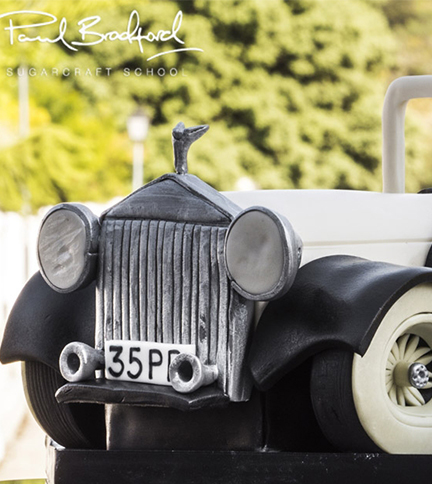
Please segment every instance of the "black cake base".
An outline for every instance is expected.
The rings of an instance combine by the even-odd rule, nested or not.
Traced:
[[[421,483],[430,482],[432,474],[432,456],[344,453],[325,454],[321,453],[284,453],[239,451],[235,452],[187,451],[127,451],[123,450],[111,451],[67,450],[50,443],[48,447],[47,470],[47,484],[54,484],[178,484],[328,484],[370,484]]]

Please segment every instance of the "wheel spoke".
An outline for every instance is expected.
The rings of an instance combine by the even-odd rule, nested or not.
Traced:
[[[430,348],[426,347],[420,347],[422,348],[418,348],[412,355],[410,359],[413,362],[418,362],[418,359],[424,356],[431,351]]]
[[[425,403],[425,401],[421,393],[418,389],[411,387],[406,387],[409,392],[416,398],[420,405],[424,405]]]
[[[391,350],[391,352],[395,359],[397,361],[401,359],[400,354],[398,342],[395,343],[397,344],[394,344]]]
[[[425,366],[432,362],[432,352],[430,355],[424,356],[418,359],[417,362],[420,363],[424,364]],[[428,376],[431,377],[431,375]]]
[[[401,355],[404,355],[406,351],[406,347],[410,336],[410,334],[404,334],[403,336],[398,339],[397,343],[399,347],[399,351]]]
[[[397,403],[402,406],[404,406],[406,405],[405,400],[403,389],[402,387],[396,387]]]
[[[392,379],[386,382],[386,390],[388,394],[393,386],[393,383]]]
[[[412,354],[414,353],[418,346],[420,339],[418,336],[414,335],[410,339],[407,345],[404,357],[405,361],[410,361]]]
[[[389,396],[392,402],[396,404],[397,404],[396,387],[396,386],[394,383],[389,392]]]
[[[421,406],[423,403],[419,400],[417,396],[414,396],[409,387],[406,387],[402,389],[407,403],[412,406]]]

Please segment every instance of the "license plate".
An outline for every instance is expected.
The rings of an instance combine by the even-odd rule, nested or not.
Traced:
[[[105,342],[105,378],[111,380],[117,380],[156,384],[157,385],[170,385],[169,374],[168,370],[171,363],[175,356],[181,353],[187,353],[195,355],[196,351],[195,345],[158,343],[134,341],[116,340],[110,340]]]

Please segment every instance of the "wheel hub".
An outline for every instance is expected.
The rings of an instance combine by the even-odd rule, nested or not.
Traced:
[[[409,375],[409,381],[412,386],[418,389],[423,388],[428,384],[429,380],[429,373],[425,365],[421,363],[415,363],[410,365],[408,373]]]
[[[418,335],[411,334],[404,334],[396,340],[387,359],[386,370],[386,388],[388,396],[393,403],[399,406],[424,406],[426,402],[420,390],[432,388],[432,384],[429,380],[432,374],[428,369],[427,365],[432,362],[432,349],[423,342]]]

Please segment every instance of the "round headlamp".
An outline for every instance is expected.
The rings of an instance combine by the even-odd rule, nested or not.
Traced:
[[[85,287],[95,278],[96,271],[99,231],[99,222],[97,217],[85,206],[78,204],[65,204],[54,206],[43,219],[38,240],[38,260],[41,273],[48,285],[58,292],[67,293]]]
[[[279,298],[288,291],[294,281],[301,260],[302,242],[287,219],[271,210],[264,207],[251,207],[241,212],[232,222],[227,233],[225,244],[225,256],[228,275],[235,289],[243,296],[250,300],[265,301]]]

